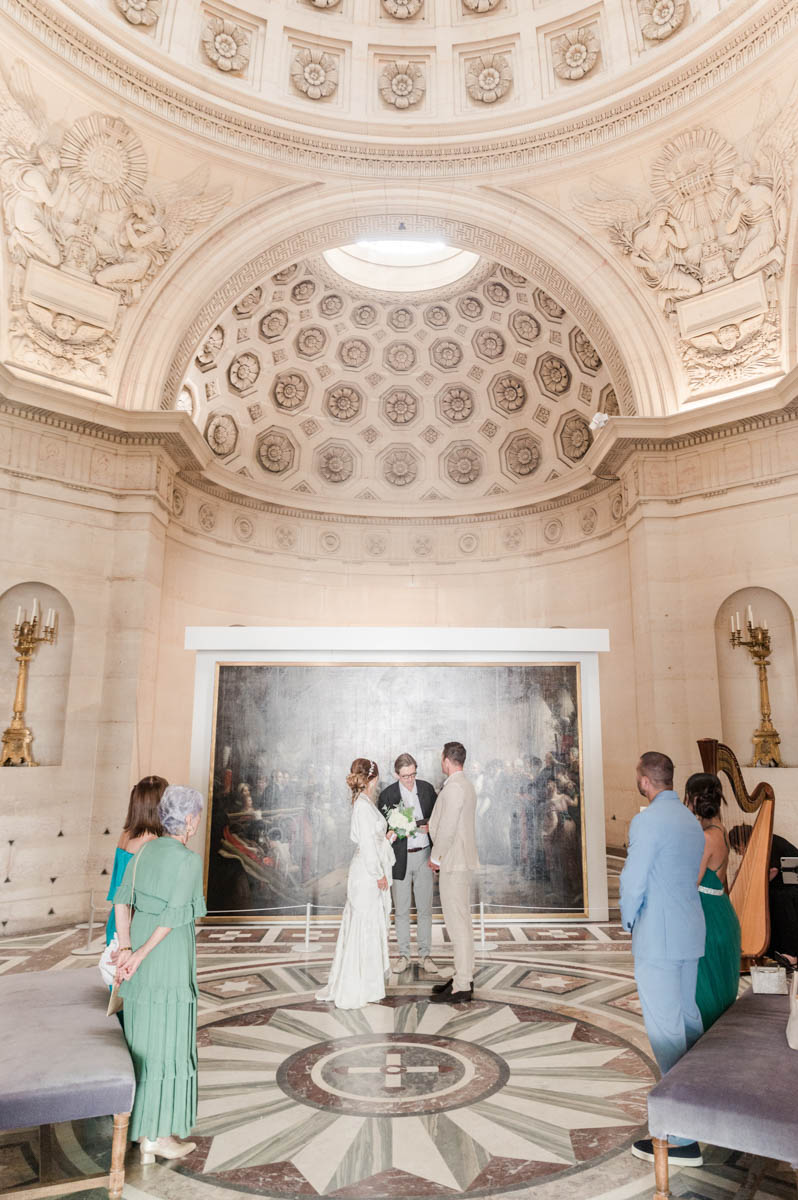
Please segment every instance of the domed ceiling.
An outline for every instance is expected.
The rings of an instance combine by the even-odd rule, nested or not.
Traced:
[[[419,293],[387,292],[350,285],[320,257],[294,263],[236,300],[197,346],[177,404],[191,413],[221,466],[250,478],[292,503],[312,507],[318,502],[419,506],[438,512],[442,501],[477,509],[484,498],[504,496],[521,501],[578,466],[591,444],[590,418],[597,410],[618,413],[617,401],[608,372],[592,343],[570,314],[534,282],[484,258],[456,284]]]

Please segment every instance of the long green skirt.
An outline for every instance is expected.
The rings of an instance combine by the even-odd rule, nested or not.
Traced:
[[[735,1000],[738,992],[740,969],[740,926],[735,912],[719,878],[714,871],[707,869],[701,881],[699,891],[706,924],[705,953],[699,962],[696,991],[696,999],[706,1031]]]

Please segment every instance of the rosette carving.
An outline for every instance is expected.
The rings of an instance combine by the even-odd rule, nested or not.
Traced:
[[[295,87],[310,99],[315,100],[329,97],[335,92],[338,82],[338,65],[336,57],[320,49],[301,48],[295,55],[291,69],[291,78]]]
[[[575,328],[572,333],[571,344],[573,353],[585,370],[591,373],[596,373],[602,367],[602,361],[592,342],[581,329]]]
[[[513,373],[505,373],[496,377],[492,382],[490,388],[490,394],[496,408],[507,414],[519,411],[524,407],[527,399],[527,393],[523,381]]]
[[[338,421],[351,421],[359,415],[362,409],[363,397],[357,388],[349,384],[339,384],[328,391],[325,401],[325,407],[331,416]]]
[[[383,461],[383,475],[387,482],[394,486],[399,487],[407,486],[416,480],[418,473],[418,460],[411,449],[403,447],[397,447],[387,453]]]
[[[559,396],[567,392],[571,384],[571,373],[565,362],[555,354],[546,354],[539,359],[534,370],[542,388],[551,395]]]
[[[420,11],[423,5],[423,0],[382,0],[383,7],[388,14],[397,19],[407,19],[416,16]]]
[[[422,99],[426,88],[426,83],[422,67],[418,64],[405,60],[394,60],[384,66],[379,79],[379,90],[383,100],[399,109],[406,109],[415,105]]]
[[[215,454],[221,457],[227,456],[235,450],[238,437],[238,429],[232,416],[228,414],[219,414],[211,418],[206,428],[205,437],[210,447]]]
[[[500,2],[500,0],[463,0],[463,6],[466,11],[477,13],[482,13],[494,10]]]
[[[469,63],[466,72],[466,88],[471,98],[482,103],[492,103],[503,97],[509,90],[512,80],[512,68],[506,55],[496,54],[480,56]]]
[[[641,31],[645,37],[651,40],[662,40],[670,36],[680,27],[686,14],[687,6],[686,0],[637,0],[638,11],[640,16]]]
[[[255,353],[250,350],[237,356],[231,363],[228,369],[228,377],[231,387],[242,394],[249,391],[255,386],[261,370],[259,359]]]
[[[472,416],[474,409],[474,400],[472,392],[464,386],[460,385],[448,386],[441,394],[439,402],[441,414],[446,420],[455,423],[467,420]]]
[[[450,317],[450,312],[444,305],[436,304],[428,307],[424,313],[424,319],[427,324],[434,328],[441,328],[448,324]]]
[[[370,347],[368,342],[361,338],[350,338],[343,341],[340,345],[338,351],[339,358],[344,365],[353,369],[361,369],[370,359]]]
[[[316,290],[316,283],[311,279],[304,279],[295,284],[291,290],[291,297],[294,302],[299,303],[305,303],[312,298]]]
[[[249,31],[238,25],[233,21],[212,17],[207,20],[201,35],[202,45],[209,60],[222,72],[234,72],[244,70],[249,63],[251,35]]]
[[[218,355],[223,347],[225,338],[224,328],[220,325],[216,325],[208,334],[196,356],[196,363],[201,371],[206,371],[215,366]]]
[[[505,342],[501,333],[496,329],[490,327],[477,330],[472,340],[475,352],[481,357],[489,361],[494,361],[502,356],[505,351]]]
[[[579,414],[572,414],[566,418],[560,431],[560,443],[563,455],[567,459],[573,462],[579,461],[587,452],[592,442],[592,435],[587,421]]]
[[[322,298],[319,305],[319,309],[322,315],[329,318],[337,316],[343,309],[344,305],[344,301],[342,296],[336,293],[329,293]]]
[[[589,73],[595,65],[600,51],[600,41],[595,30],[587,26],[581,26],[570,30],[552,40],[551,47],[554,70],[559,78],[571,80],[580,79]]]
[[[209,504],[205,503],[200,506],[198,513],[199,524],[205,532],[210,532],[216,527],[217,514],[215,509]]]
[[[508,321],[510,329],[517,339],[527,344],[531,344],[540,336],[541,328],[539,321],[529,312],[520,310],[513,313]]]
[[[371,304],[365,303],[358,306],[353,310],[352,317],[353,323],[362,328],[369,327],[375,323],[378,315],[375,306]]]
[[[354,457],[350,449],[342,444],[328,445],[320,454],[318,460],[318,471],[324,480],[331,483],[340,483],[348,481],[354,473]]]
[[[161,9],[161,0],[115,0],[118,9],[130,24],[148,27],[154,25],[158,20]]]
[[[297,335],[295,344],[297,352],[300,356],[309,359],[315,358],[322,354],[327,344],[327,333],[321,326],[310,326],[300,330]]]
[[[394,342],[385,348],[384,355],[384,363],[397,373],[404,373],[413,369],[417,361],[417,355],[414,346],[408,342]]]
[[[482,301],[476,296],[472,295],[461,296],[457,301],[457,308],[461,315],[467,319],[472,320],[478,320],[482,315],[484,308]]]
[[[553,320],[561,320],[565,313],[564,308],[557,303],[550,295],[541,289],[537,289],[535,293],[535,300],[540,310],[548,317]]]
[[[510,294],[509,290],[505,285],[498,281],[492,281],[485,285],[485,293],[487,297],[493,304],[504,305],[508,303],[510,298]]]
[[[504,278],[512,285],[518,287],[522,287],[526,285],[528,281],[526,277],[520,274],[509,267],[503,266],[501,272]]]
[[[282,284],[288,282],[297,273],[299,263],[293,263],[277,272],[272,277],[273,282],[277,284]]]
[[[384,403],[384,414],[388,421],[396,425],[401,425],[409,423],[416,417],[418,410],[418,400],[412,393],[403,389],[394,389],[387,394]]]
[[[282,337],[287,327],[289,319],[287,311],[281,308],[269,310],[263,317],[260,322],[259,328],[262,335],[268,342]]]
[[[459,485],[465,485],[473,483],[480,477],[482,470],[482,460],[478,450],[468,444],[453,447],[444,458],[444,468],[447,475],[453,482]]]
[[[519,478],[525,478],[535,473],[541,464],[541,451],[539,441],[528,431],[521,431],[511,437],[506,445],[504,455],[507,468],[514,475]]]
[[[415,315],[411,308],[405,307],[399,307],[390,311],[387,318],[388,324],[396,331],[403,332],[411,328],[415,319]]]
[[[263,434],[258,441],[256,453],[257,460],[262,468],[271,474],[282,474],[293,466],[295,457],[295,449],[290,437],[278,430],[269,430]]]
[[[459,343],[451,339],[437,339],[430,348],[430,356],[433,364],[444,370],[453,370],[459,365],[463,357],[463,350]]]
[[[272,388],[272,393],[275,404],[281,409],[292,411],[304,404],[308,397],[309,387],[307,379],[301,374],[297,372],[287,372],[276,375]]]

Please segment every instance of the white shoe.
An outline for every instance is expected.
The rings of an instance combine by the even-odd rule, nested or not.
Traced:
[[[182,1142],[172,1136],[153,1140],[143,1137],[139,1140],[141,1162],[145,1165],[154,1164],[156,1157],[168,1159],[180,1159],[192,1153],[196,1148],[196,1143],[187,1141]]]
[[[431,957],[427,956],[420,960],[420,966],[425,973],[436,975],[440,974],[439,967]]]
[[[409,968],[410,964],[408,957],[402,955],[392,962],[392,970],[394,974],[401,974]]]

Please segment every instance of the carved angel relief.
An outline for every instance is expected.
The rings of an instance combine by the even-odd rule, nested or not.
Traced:
[[[5,78],[0,72],[0,189],[6,244],[11,261],[11,330],[15,352],[29,365],[97,382],[102,380],[120,331],[125,308],[135,303],[171,256],[197,228],[213,219],[230,199],[230,189],[207,190],[207,173],[202,169],[161,188],[151,187],[146,153],[136,133],[121,119],[96,113],[77,120],[63,133],[51,122],[33,90],[27,66],[19,59]]]
[[[765,95],[758,120],[741,151],[714,130],[696,129],[679,134],[665,145],[651,168],[649,193],[619,188],[595,177],[590,192],[573,193],[574,210],[590,224],[605,231],[611,243],[628,259],[645,285],[655,291],[660,307],[673,325],[692,391],[755,377],[772,370],[779,364],[780,326],[775,280],[783,275],[789,218],[791,165],[798,149],[798,84],[779,111]]]

